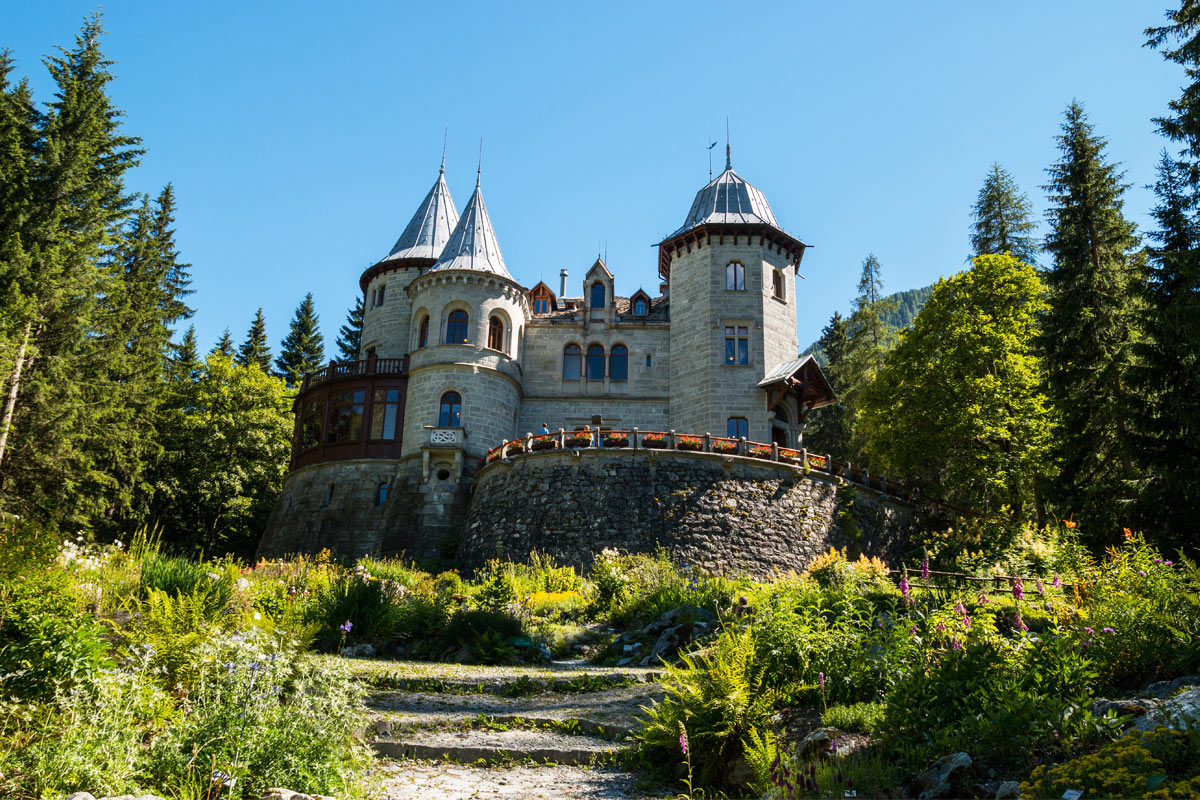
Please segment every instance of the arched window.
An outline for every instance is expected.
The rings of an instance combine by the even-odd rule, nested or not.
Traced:
[[[582,352],[579,346],[574,344],[569,344],[564,347],[563,356],[563,380],[578,380],[581,376],[581,364]]]
[[[628,347],[618,344],[613,346],[610,356],[609,376],[611,381],[626,381],[628,378]]]
[[[634,315],[639,317],[646,316],[647,312],[647,304],[646,300],[642,298],[638,298],[634,304]]]
[[[451,391],[445,393],[441,398],[439,418],[439,427],[459,427],[461,423],[461,406],[462,402],[461,397],[457,392]]]
[[[469,318],[467,312],[462,310],[455,310],[449,315],[447,323],[446,340],[446,344],[463,344],[467,343],[468,337],[468,328]]]
[[[727,265],[727,290],[738,291],[745,291],[745,270],[744,265],[734,260]]]
[[[429,316],[423,316],[419,325],[418,340],[417,348],[421,348],[426,347],[428,343],[429,323]]]
[[[504,351],[504,324],[498,317],[494,316],[489,319],[488,348],[495,350]]]
[[[606,304],[606,289],[603,283],[598,281],[592,285],[591,292],[591,308],[604,308]]]
[[[729,417],[727,424],[727,436],[731,438],[744,438],[748,437],[748,422],[746,418],[740,417]]]
[[[605,368],[605,354],[603,346],[599,344],[593,344],[588,347],[587,354],[587,376],[588,380],[603,380]]]
[[[384,505],[386,501],[388,492],[388,485],[386,482],[382,482],[378,485],[376,503],[377,506]]]

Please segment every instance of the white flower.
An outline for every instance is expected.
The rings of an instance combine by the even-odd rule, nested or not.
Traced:
[[[256,622],[257,621],[261,620],[261,615],[258,611],[253,614],[253,618]]]

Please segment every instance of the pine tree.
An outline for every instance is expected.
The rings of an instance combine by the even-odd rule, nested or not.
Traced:
[[[1166,59],[1184,67],[1188,82],[1179,98],[1170,102],[1170,115],[1155,120],[1161,133],[1182,147],[1178,159],[1162,154],[1155,191],[1159,202],[1153,213],[1159,228],[1151,235],[1157,246],[1150,249],[1150,267],[1141,282],[1144,340],[1137,348],[1138,362],[1130,376],[1138,402],[1132,407],[1134,453],[1147,474],[1138,499],[1138,524],[1156,533],[1164,546],[1197,549],[1195,523],[1200,517],[1200,298],[1200,225],[1196,214],[1200,191],[1200,2],[1184,0],[1177,11],[1168,12],[1169,25],[1147,30],[1147,44],[1160,50]]]
[[[1052,496],[1062,516],[1072,513],[1088,521],[1084,529],[1100,544],[1117,540],[1125,514],[1122,502],[1132,477],[1131,462],[1125,449],[1126,374],[1132,361],[1132,346],[1137,337],[1133,277],[1141,267],[1135,225],[1124,217],[1122,196],[1128,187],[1116,166],[1105,162],[1105,140],[1095,134],[1078,102],[1069,105],[1058,141],[1061,159],[1048,169],[1051,230],[1045,246],[1052,263],[1045,273],[1049,308],[1043,320],[1042,341],[1049,398],[1061,423],[1054,448],[1059,474]]]
[[[840,394],[845,383],[846,358],[849,348],[849,323],[836,310],[824,328],[817,345],[826,356],[826,365],[823,371],[835,393],[839,394],[839,403],[816,410],[803,438],[807,448],[818,453],[827,453],[838,459],[844,459],[849,456],[851,439],[850,418],[846,408],[841,399]]]
[[[261,306],[257,311],[255,317],[247,334],[247,338],[239,348],[236,362],[240,365],[245,366],[256,363],[265,372],[270,372],[271,364],[271,353],[267,341],[265,322]]]
[[[970,238],[973,255],[1010,253],[1021,262],[1034,264],[1038,246],[1035,236],[1036,224],[1032,216],[1032,205],[1027,196],[1019,189],[1010,173],[999,165],[994,163],[984,182],[972,211],[974,221]]]
[[[854,310],[847,324],[848,328],[845,354],[840,372],[841,383],[840,398],[848,418],[846,424],[851,437],[848,455],[853,461],[860,461],[867,457],[866,442],[867,432],[859,429],[861,395],[870,385],[883,365],[885,356],[894,344],[895,330],[885,321],[896,312],[896,298],[884,295],[881,264],[873,253],[863,261],[858,288],[858,294],[853,302]]]
[[[304,298],[297,309],[288,334],[281,344],[281,354],[275,363],[278,370],[277,375],[284,378],[289,388],[297,386],[303,379],[304,375],[317,369],[325,362],[323,337],[319,329],[319,319],[314,309],[312,293],[310,291]]]
[[[200,366],[200,362],[194,325],[190,325],[186,331],[180,343],[173,346],[174,353],[169,374],[171,380],[195,380]]]
[[[338,359],[344,361],[353,361],[358,359],[358,355],[361,345],[361,340],[364,312],[364,300],[360,294],[356,299],[355,305],[348,313],[346,323],[341,326],[336,344],[339,350]]]
[[[183,300],[195,291],[187,287],[191,285],[190,264],[179,262],[179,254],[174,241],[175,203],[173,187],[169,182],[157,196],[153,227],[153,234],[158,254],[165,267],[161,282],[163,297],[163,319],[170,326],[181,320],[190,318],[194,312]]]
[[[234,346],[230,330],[227,326],[221,336],[210,351],[210,354],[219,354],[228,357],[233,357],[234,353]]]

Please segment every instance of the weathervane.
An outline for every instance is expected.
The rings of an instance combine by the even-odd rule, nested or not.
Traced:
[[[710,183],[712,180],[712,166],[711,151],[718,143],[717,141],[713,141],[708,147],[709,165],[709,175]]]

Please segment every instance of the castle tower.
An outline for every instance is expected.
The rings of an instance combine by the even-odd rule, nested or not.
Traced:
[[[364,295],[364,311],[360,358],[366,358],[372,354],[380,358],[398,358],[411,351],[411,302],[406,290],[409,283],[424,270],[432,266],[441,254],[459,218],[445,180],[443,163],[437,179],[388,255],[363,273],[359,282]]]
[[[732,170],[727,148],[726,170],[698,192],[683,225],[660,244],[660,274],[669,287],[672,314],[670,338],[671,366],[670,413],[671,427],[680,431],[742,436],[754,441],[795,445],[805,410],[790,388],[793,375],[782,367],[798,359],[796,279],[805,244],[782,229],[762,192]],[[764,386],[764,379],[779,371],[786,376]]]
[[[526,291],[508,273],[478,184],[436,263],[408,286],[412,310],[413,344],[410,361],[407,406],[402,457],[420,455],[426,482],[458,483],[465,465],[485,455],[488,449],[513,436],[522,391],[520,362],[524,331],[530,312]]]

